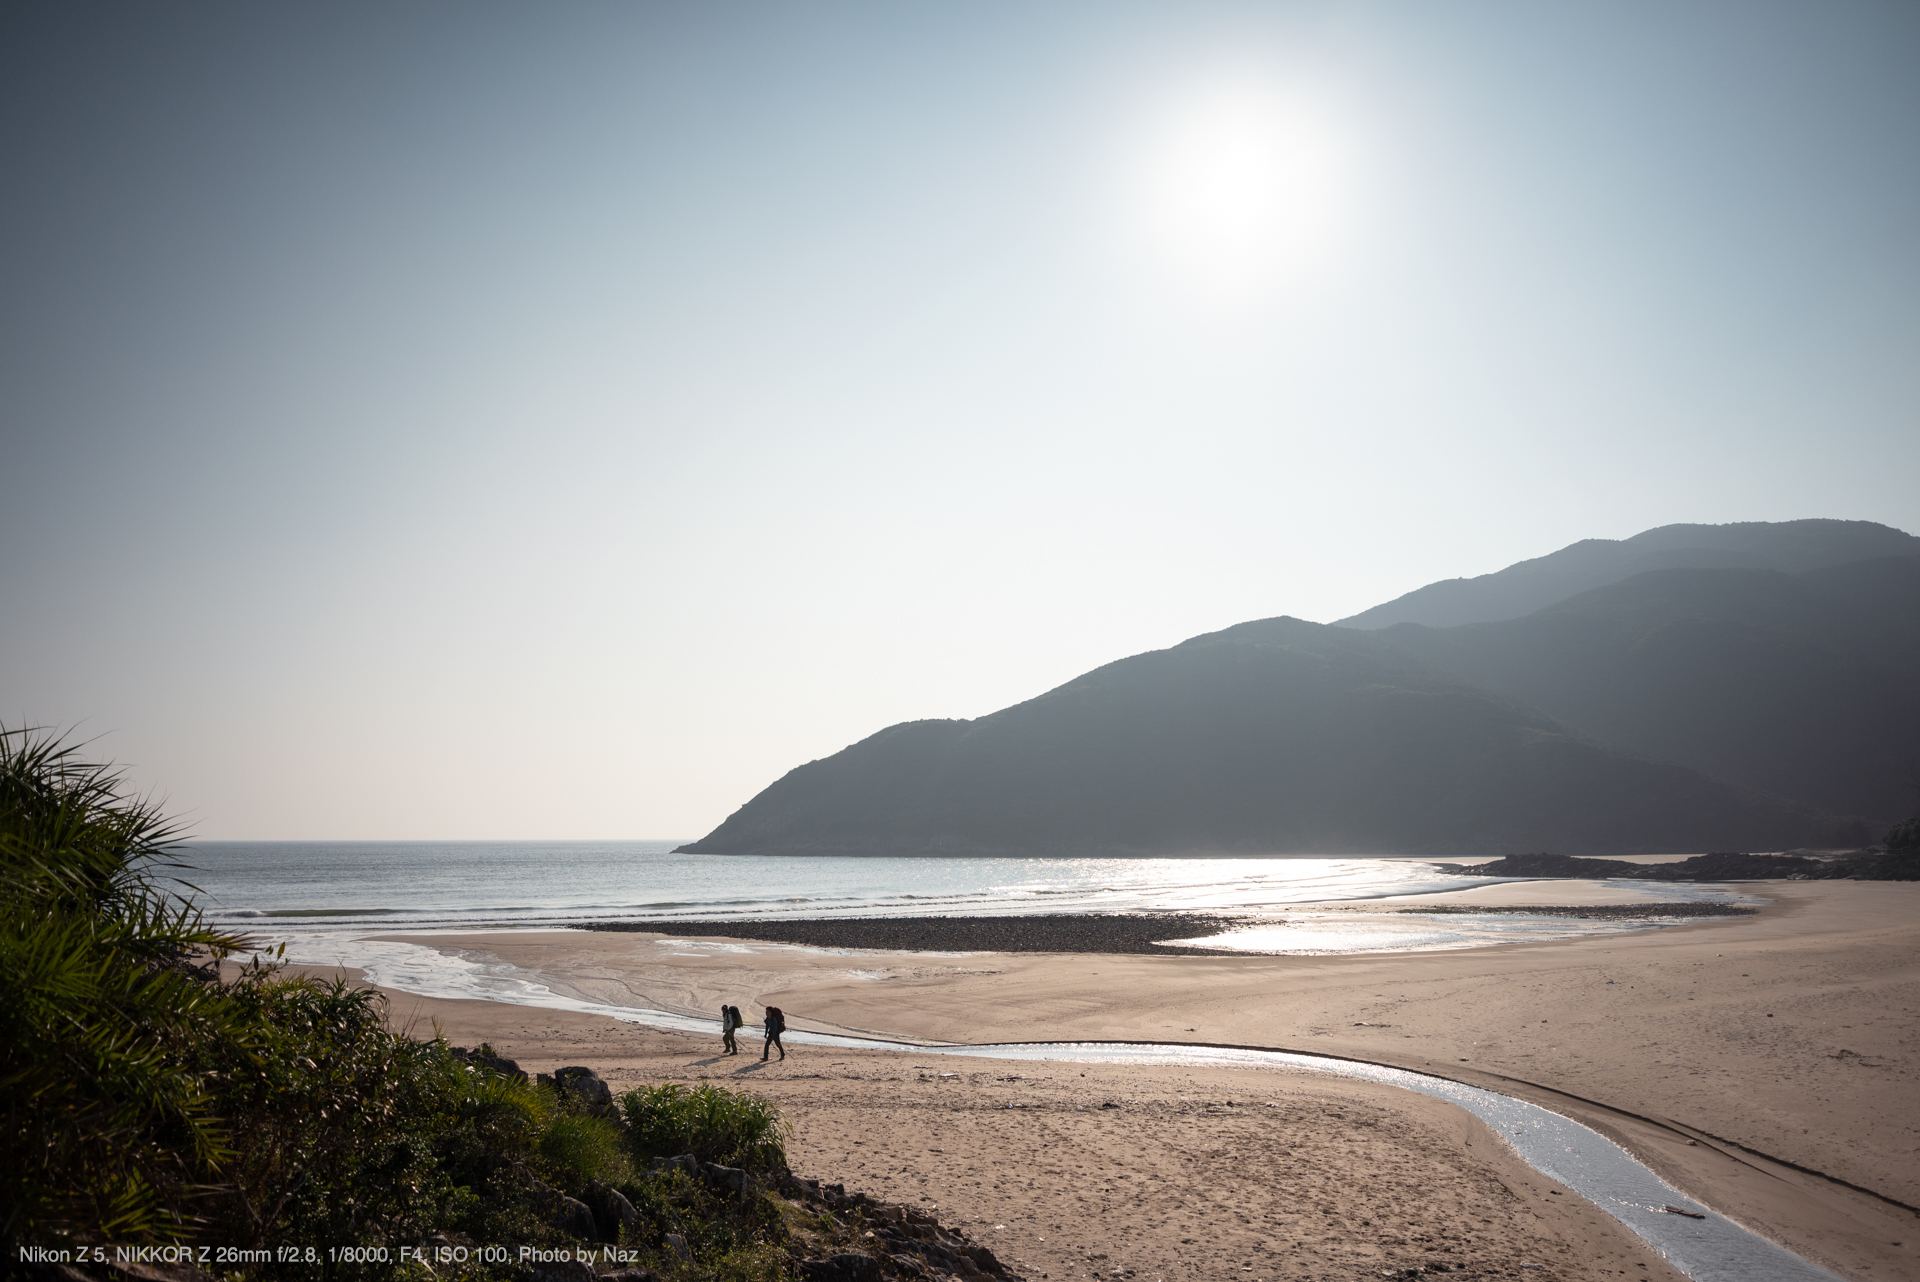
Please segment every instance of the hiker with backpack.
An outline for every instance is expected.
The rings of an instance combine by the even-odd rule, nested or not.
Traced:
[[[784,1015],[778,1007],[766,1007],[764,1020],[765,1040],[762,1059],[766,1061],[771,1050],[776,1048],[780,1049],[780,1059],[784,1061],[785,1055],[784,1048],[779,1039],[785,1028]]]
[[[739,1053],[734,1032],[745,1024],[739,1008],[729,1005],[722,1005],[722,1019],[724,1054],[733,1055]]]

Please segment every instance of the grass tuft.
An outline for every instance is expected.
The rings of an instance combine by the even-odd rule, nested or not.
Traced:
[[[773,1104],[751,1095],[706,1084],[691,1088],[673,1082],[629,1091],[619,1101],[626,1120],[628,1142],[633,1156],[643,1164],[656,1156],[669,1157],[690,1153],[701,1160],[761,1172],[786,1170],[786,1143],[792,1131]]]

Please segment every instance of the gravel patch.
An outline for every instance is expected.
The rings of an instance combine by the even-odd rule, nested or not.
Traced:
[[[812,920],[740,921],[629,920],[583,923],[586,930],[662,934],[682,938],[734,938],[822,947],[902,951],[962,952],[966,951],[1240,956],[1245,954],[1231,950],[1166,945],[1156,941],[1214,935],[1247,923],[1244,919],[1210,914],[1148,914],[851,918]]]

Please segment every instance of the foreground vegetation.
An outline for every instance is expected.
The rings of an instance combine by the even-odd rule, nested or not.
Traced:
[[[578,1250],[584,1238],[622,1246],[622,1260],[674,1279],[772,1279],[792,1272],[793,1206],[767,1192],[786,1178],[786,1128],[770,1104],[725,1090],[667,1085],[628,1093],[616,1108],[550,1082],[531,1082],[503,1061],[392,1031],[376,994],[254,963],[223,980],[214,964],[246,949],[248,940],[213,927],[169,886],[180,872],[176,831],[153,804],[129,793],[121,776],[46,733],[0,729],[0,1191],[5,1203],[0,1239],[10,1271],[20,1271],[21,1248],[162,1245],[212,1246],[214,1271],[252,1276],[344,1277],[426,1273],[399,1248],[445,1248],[436,1276],[528,1277],[517,1247]],[[699,1160],[659,1170],[652,1159],[685,1154]],[[459,1248],[514,1247],[505,1261]]]

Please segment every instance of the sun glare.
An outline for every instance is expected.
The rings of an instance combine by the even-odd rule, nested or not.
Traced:
[[[1140,249],[1184,283],[1212,294],[1252,292],[1323,263],[1338,246],[1351,216],[1351,148],[1325,111],[1268,83],[1243,81],[1213,84],[1169,102],[1150,129],[1136,161],[1131,204]]]

